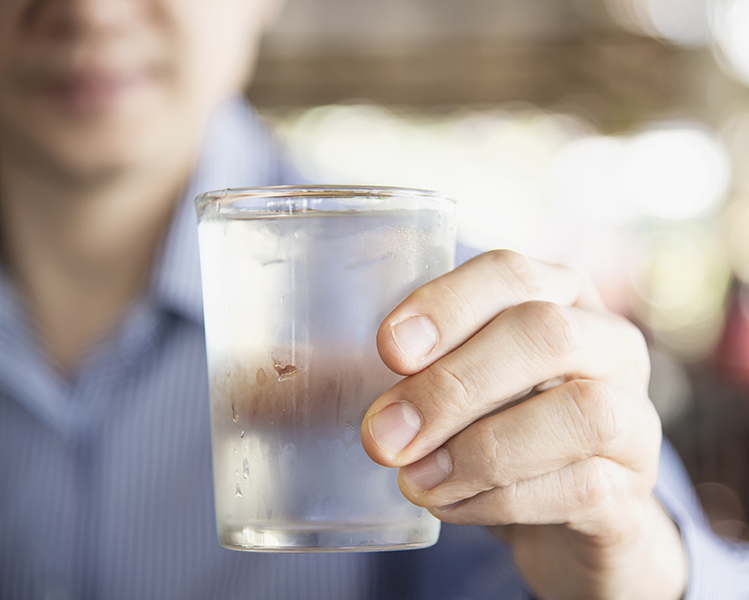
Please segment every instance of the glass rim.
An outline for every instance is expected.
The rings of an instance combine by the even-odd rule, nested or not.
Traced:
[[[229,188],[204,192],[195,197],[195,207],[199,210],[210,204],[220,205],[222,201],[235,200],[240,198],[257,199],[311,198],[342,199],[364,198],[375,199],[380,198],[384,199],[402,196],[410,196],[428,200],[449,202],[454,205],[458,202],[452,195],[425,189],[394,186],[356,185],[321,185],[312,184],[304,185],[258,186],[251,187]]]

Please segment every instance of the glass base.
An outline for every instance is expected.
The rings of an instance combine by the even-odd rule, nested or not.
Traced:
[[[380,526],[314,526],[310,525],[278,528],[271,527],[251,526],[236,529],[225,528],[219,532],[219,540],[222,546],[233,550],[284,553],[291,552],[366,552],[420,549],[434,545],[439,538],[440,523],[429,518],[426,522],[422,521],[416,526],[412,524],[386,527]]]

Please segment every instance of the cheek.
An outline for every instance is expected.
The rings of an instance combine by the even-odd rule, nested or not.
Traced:
[[[0,0],[0,78],[6,77],[13,50],[13,34],[21,19],[21,12],[24,6],[25,0]]]
[[[243,76],[253,61],[262,28],[262,5],[270,0],[140,0],[143,10],[126,31],[134,39],[153,39],[164,52],[164,70],[152,84],[108,104],[97,112],[72,117],[42,98],[30,95],[15,84],[10,68],[19,45],[21,15],[31,0],[0,0],[0,141],[29,149],[32,154],[43,154],[66,169],[81,172],[89,172],[146,161],[157,162],[183,148],[193,145],[205,116],[212,106],[243,83]]]
[[[176,17],[180,19],[178,44],[183,50],[178,58],[180,70],[187,85],[193,90],[200,89],[199,96],[211,95],[218,98],[240,89],[255,60],[263,26],[263,8],[270,0],[188,0],[174,7]],[[191,10],[186,10],[188,3]]]

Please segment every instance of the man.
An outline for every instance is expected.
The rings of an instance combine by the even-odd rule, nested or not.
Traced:
[[[745,557],[710,536],[675,457],[665,446],[659,475],[660,423],[647,395],[648,361],[642,337],[631,324],[607,312],[588,280],[573,270],[500,251],[479,256],[406,298],[382,324],[377,344],[385,365],[408,377],[376,401],[361,426],[364,447],[376,462],[400,469],[402,493],[447,523],[488,527],[447,527],[437,547],[414,553],[282,556],[233,553],[219,548],[213,533],[203,333],[192,196],[210,188],[293,183],[293,177],[248,107],[236,97],[250,71],[261,32],[277,8],[273,0],[2,0],[0,7],[0,236],[2,251],[0,321],[0,598],[521,598],[531,593],[548,600],[577,598],[663,600],[746,597],[749,586]],[[500,413],[496,409],[518,398],[524,401]]]

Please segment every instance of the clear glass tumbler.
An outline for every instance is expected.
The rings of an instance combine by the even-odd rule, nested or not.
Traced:
[[[362,418],[373,401],[401,378],[385,368],[377,352],[375,338],[380,323],[412,290],[453,268],[455,243],[454,201],[433,192],[394,188],[320,186],[237,189],[206,193],[196,197],[209,371],[216,516],[220,544],[232,549],[266,551],[364,551],[424,548],[437,542],[440,523],[425,510],[408,503],[398,490],[396,470],[377,466],[363,451],[359,435]]]

